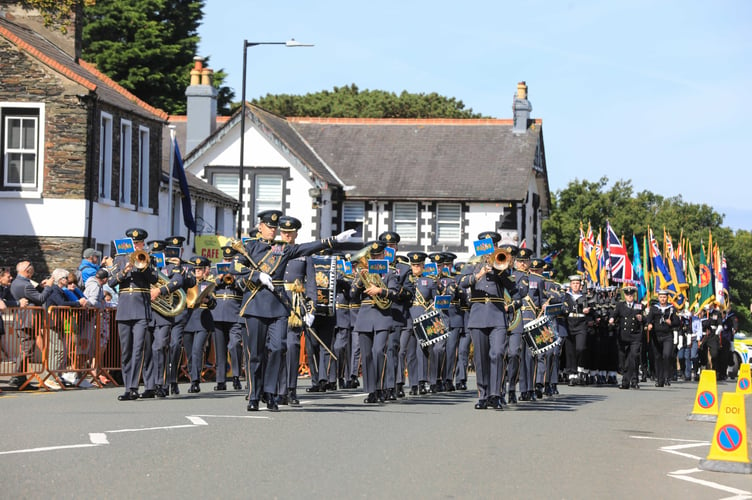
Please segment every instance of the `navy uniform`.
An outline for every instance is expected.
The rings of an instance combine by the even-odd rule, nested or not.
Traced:
[[[529,277],[531,285],[529,289],[538,288],[539,296],[538,301],[542,301],[543,305],[561,303],[563,298],[557,283],[543,277],[542,273],[546,263],[541,258],[532,258],[530,261],[530,273]],[[538,399],[542,398],[544,394],[548,396],[552,396],[552,368],[551,368],[556,351],[560,347],[557,345],[538,356],[536,363],[535,376],[535,395]],[[549,316],[551,322],[550,327],[554,332],[558,332],[556,322],[556,318]],[[539,306],[539,316],[546,311],[541,311]]]
[[[347,231],[336,236],[319,241],[302,244],[288,244],[278,241],[261,237],[247,242],[245,246],[245,252],[250,260],[251,268],[246,283],[249,290],[246,294],[240,313],[245,319],[247,336],[244,340],[249,353],[249,363],[248,370],[251,387],[250,388],[248,411],[257,411],[260,398],[265,395],[268,410],[278,411],[278,403],[276,399],[278,377],[282,362],[287,333],[287,321],[290,311],[284,288],[284,273],[288,262],[292,259],[313,254],[326,248],[333,248],[336,242],[347,240],[353,231]],[[259,214],[259,231],[275,233],[277,229],[281,212],[277,210],[269,210]],[[266,364],[261,363],[266,349]]]
[[[175,317],[170,332],[168,354],[165,381],[169,388],[169,392],[174,395],[179,394],[178,380],[183,348],[183,334],[191,312],[186,308]],[[165,252],[169,263],[167,271],[170,278],[180,280],[182,290],[186,293],[196,285],[196,278],[190,265],[180,259],[182,245],[185,239],[181,236],[171,236],[165,240],[167,245]],[[186,350],[186,358],[190,358],[190,352]]]
[[[643,320],[643,307],[641,303],[634,301],[637,290],[635,286],[627,286],[623,289],[625,300],[617,303],[609,319],[609,324],[616,326],[619,346],[619,364],[622,368],[623,376],[620,389],[639,388],[637,368],[642,340]]]
[[[515,270],[510,273],[514,279],[520,295],[523,299],[521,314],[521,319],[508,335],[509,343],[507,358],[509,362],[507,376],[509,383],[509,403],[516,403],[517,399],[514,389],[515,384],[519,382],[520,397],[521,401],[529,401],[534,398],[534,361],[531,351],[527,348],[523,338],[525,324],[536,319],[538,309],[542,304],[539,280],[531,276],[527,269],[533,252],[527,248],[518,248],[507,245],[503,247],[515,257]]]
[[[433,393],[444,392],[445,388],[443,378],[443,374],[446,363],[446,338],[433,343],[428,349],[428,380],[430,384],[430,391]],[[427,255],[428,260],[435,264],[437,269],[437,275],[429,277],[434,281],[435,288],[434,297],[430,304],[430,309],[435,309],[434,303],[435,297],[441,294],[439,290],[439,281],[441,277],[441,266],[443,265],[444,257],[441,251]],[[442,315],[442,320],[446,323],[446,315],[443,310],[438,313]]]
[[[462,325],[459,334],[457,353],[457,363],[455,373],[455,386],[457,390],[467,390],[467,375],[469,364],[469,354],[471,342],[471,338],[466,327],[469,316],[470,308],[470,290],[459,285],[458,289],[459,311],[462,321]],[[465,263],[455,263],[454,270],[455,276],[458,284],[467,267],[469,273],[473,266]]]
[[[523,247],[518,254],[520,268],[525,274],[527,294],[523,297],[522,318],[523,325],[542,316],[542,308],[547,298],[543,278],[530,270],[533,260],[539,265],[540,259],[533,259],[532,250]],[[530,349],[523,348],[522,363],[523,368],[522,373],[525,377],[520,379],[521,400],[525,401],[534,400],[543,396],[543,373],[538,374],[539,360],[545,359],[543,355],[534,358]]]
[[[558,388],[560,357],[563,343],[559,342],[550,352],[550,356],[546,361],[544,391],[547,395],[552,396],[559,394]],[[542,275],[545,281],[545,286],[546,292],[552,303],[560,304],[564,302],[565,289],[559,284],[550,278],[554,273],[554,269],[551,263],[545,262],[542,267]],[[562,342],[567,336],[566,321],[566,317],[562,311],[553,318],[555,330]]]
[[[152,316],[151,303],[151,286],[158,281],[156,272],[150,264],[141,269],[133,268],[128,255],[117,255],[114,262],[115,270],[108,282],[109,287],[118,287],[119,297],[116,318],[121,349],[121,360],[123,383],[126,392],[117,398],[122,401],[139,399],[138,388],[140,384],[141,369],[148,327]],[[144,229],[132,228],[126,231],[125,236],[133,239],[135,250],[143,250],[144,241],[149,235]]]
[[[379,308],[374,301],[374,296],[393,301],[398,298],[399,290],[398,279],[394,270],[388,268],[386,274],[381,279],[384,285],[380,286],[370,283],[376,279],[368,276],[368,268],[358,270],[351,289],[351,295],[357,298],[361,303],[354,329],[358,334],[363,367],[363,385],[369,396],[363,401],[370,404],[384,401],[383,384],[383,379],[385,368],[385,351],[387,340],[393,324],[392,314],[390,305],[383,309]],[[383,259],[385,244],[380,241],[375,241],[369,244],[367,254],[373,259]]]
[[[145,391],[140,394],[140,398],[145,399],[157,397],[162,398],[168,396],[164,386],[165,376],[165,352],[169,342],[170,331],[174,322],[174,316],[165,316],[154,309],[147,333],[148,337],[145,343],[145,349],[143,367],[143,375],[145,387]],[[162,274],[168,277],[168,281],[160,287],[160,295],[169,295],[182,288],[182,276],[178,274],[170,277],[170,265],[166,264],[162,269]],[[147,243],[151,254],[164,252],[167,244],[162,240],[153,240]]]
[[[460,278],[460,286],[469,289],[471,306],[467,326],[475,348],[474,358],[479,399],[475,406],[476,410],[490,407],[502,410],[501,390],[504,365],[503,361],[507,348],[507,331],[510,321],[510,315],[522,305],[516,286],[508,271],[493,269],[485,260],[475,266],[468,266],[468,271]],[[479,234],[478,239],[490,238],[496,243],[501,239],[499,233],[488,232]],[[505,300],[505,295],[509,295],[510,303]]]
[[[352,285],[352,277],[346,275],[343,270],[338,269],[337,274],[335,308],[334,312],[335,316],[335,336],[334,340],[333,351],[338,360],[337,363],[337,376],[340,389],[350,388],[350,377],[351,369],[350,364],[352,324],[350,320],[350,289]],[[335,257],[342,258],[342,254],[335,254]]]
[[[328,293],[329,272],[331,268],[331,259],[336,259],[335,257],[322,255],[306,257],[305,295],[308,306],[307,313],[312,320],[312,324],[306,328],[306,349],[309,354],[309,367],[312,373],[312,382],[314,369],[318,368],[318,386],[320,393],[329,390],[336,390],[337,368],[337,363],[331,356],[330,351],[334,341],[336,317],[324,313],[322,309],[324,297],[319,297],[318,285],[322,285],[322,293]],[[317,333],[318,339],[314,337],[313,332]],[[335,288],[337,282],[335,277]]]
[[[209,268],[212,262],[205,257],[197,256],[188,262],[194,267],[194,274],[196,278],[196,284],[190,292],[187,307],[189,315],[183,334],[183,344],[186,354],[189,358],[189,370],[191,381],[188,393],[200,393],[201,372],[204,366],[204,352],[209,333],[214,331],[214,324],[212,312],[216,305],[216,300],[213,293],[209,293],[201,300],[196,299],[192,301],[191,299],[202,294],[207,287],[215,287],[215,282],[210,279]]]
[[[402,337],[410,334],[407,329],[411,331],[412,323],[409,311],[413,298],[414,290],[409,279],[411,273],[409,265],[396,258],[395,253],[395,260],[389,265],[397,277],[399,291],[396,299],[392,303],[391,309],[393,324],[388,336],[386,350],[386,364],[384,382],[386,400],[394,400],[398,397],[404,397],[404,365],[402,365],[403,372],[399,374],[400,364],[400,355],[402,343]],[[387,231],[379,235],[379,240],[396,252],[400,238],[399,234],[393,231]]]
[[[349,300],[349,321],[351,328],[350,355],[349,370],[350,379],[347,384],[347,388],[357,389],[360,386],[359,375],[361,367],[361,361],[359,335],[354,329],[360,309],[361,301],[360,296],[352,295],[352,285],[356,278],[355,271],[353,277],[350,281],[350,289],[348,290]],[[354,271],[355,263],[352,263]]]
[[[437,294],[436,282],[433,278],[422,276],[423,269],[427,255],[422,252],[411,252],[406,255],[412,267],[412,273],[408,279],[414,288],[414,296],[410,310],[410,316],[414,321],[426,313],[429,308],[433,309],[434,298]],[[411,385],[410,395],[423,394],[428,393],[430,351],[431,347],[422,348],[416,335],[412,335],[407,344],[407,362],[408,374]]]
[[[674,342],[674,330],[680,327],[680,321],[673,307],[668,301],[668,290],[658,290],[659,303],[650,307],[645,321],[650,342],[655,350],[656,370],[656,387],[662,387],[670,384],[671,370],[671,364],[673,360]]]
[[[458,356],[457,352],[463,325],[463,314],[461,310],[460,297],[461,289],[453,272],[453,261],[457,258],[455,254],[448,252],[441,252],[439,260],[439,277],[437,281],[438,295],[447,295],[451,298],[449,308],[441,311],[445,317],[449,332],[445,342],[443,369],[441,375],[444,381],[443,388],[447,391],[451,392],[455,390],[453,382],[458,363]]]
[[[216,392],[226,390],[227,357],[229,352],[232,375],[232,381],[233,389],[238,390],[242,389],[240,381],[240,362],[242,354],[242,330],[244,326],[240,320],[239,313],[242,303],[243,291],[235,275],[231,272],[217,276],[215,280],[216,286],[214,293],[216,305],[212,312],[214,323],[213,337],[215,350],[216,376],[217,385],[213,388]],[[234,258],[238,252],[230,246],[225,246],[221,249],[224,263],[231,264],[231,270],[235,268]]]
[[[573,284],[578,283],[582,286],[583,278],[579,275],[571,275],[570,280],[570,290],[566,293],[564,301],[567,310],[566,315],[567,334],[565,347],[567,370],[569,377],[569,385],[587,385],[586,354],[588,332],[593,321],[593,310],[587,302],[587,297],[580,290],[574,290]]]

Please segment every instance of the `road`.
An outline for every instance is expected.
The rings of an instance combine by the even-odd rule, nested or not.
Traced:
[[[0,482],[4,498],[217,498],[501,498],[688,498],[697,499],[752,498],[752,476],[696,470],[699,459],[707,455],[715,424],[685,420],[693,404],[697,385],[679,382],[661,390],[644,384],[642,389],[625,391],[609,387],[563,387],[556,399],[520,404],[503,411],[473,409],[475,391],[427,395],[375,406],[362,404],[364,394],[350,390],[306,395],[307,381],[300,379],[301,408],[282,407],[282,411],[248,413],[241,392],[212,392],[210,383],[203,384],[201,394],[184,394],[163,400],[117,402],[118,389],[95,389],[58,392],[4,392],[0,397],[4,432],[0,441]],[[719,383],[719,392],[734,390],[732,383]],[[748,396],[746,408],[748,423],[752,408]]]

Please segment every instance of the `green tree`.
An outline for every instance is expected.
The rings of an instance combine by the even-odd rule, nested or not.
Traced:
[[[301,96],[282,94],[275,95],[269,94],[252,102],[261,107],[282,116],[375,118],[483,118],[480,114],[473,113],[472,109],[465,109],[464,103],[453,98],[448,98],[435,93],[425,94],[415,94],[404,91],[400,94],[378,90],[359,90],[356,84],[342,87],[334,87],[332,91],[326,90]],[[234,107],[240,107],[238,102]]]
[[[132,93],[152,105],[172,114],[184,114],[186,109],[185,90],[189,82],[189,74],[199,41],[198,29],[202,16],[203,0],[98,0],[93,4],[84,7],[83,58],[97,65],[99,69]],[[225,74],[220,70],[215,73],[215,87],[219,88],[218,111],[227,113],[233,94],[228,88],[220,86]]]

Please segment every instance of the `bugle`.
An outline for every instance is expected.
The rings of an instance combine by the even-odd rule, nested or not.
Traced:
[[[135,251],[129,255],[129,261],[132,266],[137,270],[142,271],[148,268],[151,262],[149,254],[142,250],[138,250],[140,251]]]

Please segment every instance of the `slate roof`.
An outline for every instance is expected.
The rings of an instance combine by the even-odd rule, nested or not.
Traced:
[[[150,119],[160,121],[166,120],[167,116],[165,112],[146,103],[135,96],[91,65],[82,60],[76,62],[73,57],[48,40],[24,25],[14,23],[0,16],[0,35],[10,41],[20,50],[24,51],[58,73],[69,79],[78,83],[97,95],[99,99],[126,111]]]
[[[288,118],[288,122],[318,154],[325,163],[347,184],[355,187],[346,193],[347,199],[465,200],[472,201],[519,200],[525,199],[531,177],[538,141],[542,141],[540,121],[532,121],[526,133],[518,135],[512,133],[512,120],[488,119],[357,119],[335,118]]]

